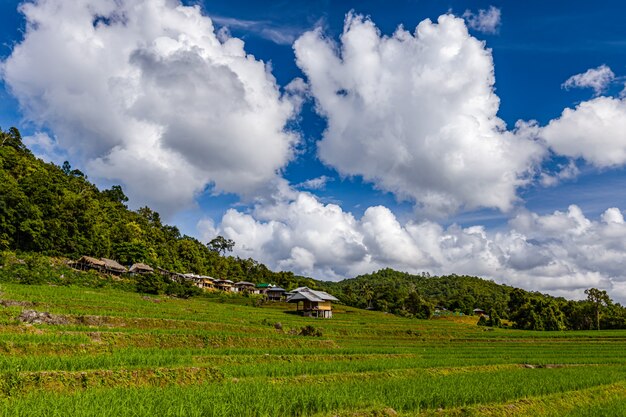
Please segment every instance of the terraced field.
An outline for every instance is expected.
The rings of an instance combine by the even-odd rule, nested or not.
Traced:
[[[308,319],[292,314],[293,306],[275,303],[253,308],[251,300],[243,297],[183,300],[101,289],[0,284],[0,415],[11,416],[127,416],[565,416],[626,416],[626,331],[578,332],[531,332],[477,327],[472,319],[442,319],[422,321],[337,306],[333,320]],[[38,316],[30,311],[51,313]]]

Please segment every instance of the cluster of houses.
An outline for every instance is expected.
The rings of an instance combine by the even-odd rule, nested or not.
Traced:
[[[200,288],[209,291],[217,290],[226,292],[256,294],[264,295],[268,301],[283,301],[296,304],[296,310],[305,316],[319,318],[332,318],[332,302],[340,301],[333,296],[323,291],[313,290],[307,287],[300,287],[290,291],[268,283],[261,283],[257,284],[245,281],[234,282],[226,279],[217,279],[207,276],[192,274],[182,274],[173,272],[160,268],[155,268],[143,263],[135,263],[129,269],[113,260],[104,258],[99,259],[83,255],[78,261],[71,262],[70,266],[80,270],[96,270],[103,273],[116,275],[129,274],[134,275],[138,274],[157,273],[177,282],[188,281]]]

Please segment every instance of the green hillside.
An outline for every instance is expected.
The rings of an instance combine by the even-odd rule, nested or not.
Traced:
[[[128,200],[120,186],[101,191],[80,171],[71,167],[67,162],[61,167],[37,159],[23,143],[19,131],[12,127],[8,132],[0,131],[0,250],[27,253],[32,253],[76,259],[84,255],[114,259],[125,265],[141,262],[178,272],[200,274],[235,280],[244,279],[255,282],[272,282],[286,286],[308,281],[296,277],[290,272],[273,272],[264,265],[251,259],[223,256],[228,247],[205,245],[193,237],[182,235],[177,227],[164,224],[159,214],[146,206],[135,211],[129,210],[125,204]]]
[[[348,307],[336,307],[333,320],[315,320],[293,314],[293,306],[274,302],[260,307],[248,306],[242,297],[209,299],[202,297],[185,300],[163,296],[147,296],[109,288],[89,289],[78,287],[0,284],[0,416],[101,416],[327,416],[551,416],[622,415],[626,401],[626,333],[622,331],[540,332],[476,327],[476,317],[450,317],[427,320],[417,320]]]

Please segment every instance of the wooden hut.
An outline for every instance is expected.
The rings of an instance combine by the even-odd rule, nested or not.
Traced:
[[[211,277],[207,276],[202,276],[188,273],[182,275],[184,279],[192,282],[196,286],[202,289],[208,290],[216,288],[216,284],[217,280],[215,280]]]
[[[124,273],[128,272],[127,268],[117,262],[117,261],[105,258],[101,258],[101,259],[105,264],[105,271],[112,274],[116,275],[120,275]]]
[[[154,269],[148,265],[143,263],[134,263],[129,270],[129,273],[134,274],[141,274],[154,273]]]
[[[246,292],[252,294],[256,294],[260,293],[256,290],[254,283],[244,281],[241,281],[234,283],[234,288],[236,288],[238,292]]]
[[[268,288],[268,289],[265,294],[266,294],[268,300],[273,301],[281,301],[284,297],[286,293],[286,290],[280,287],[275,286]]]
[[[86,256],[82,256],[79,260],[70,264],[75,268],[83,271],[90,270],[95,270],[103,273],[107,273],[117,275],[127,272],[127,268],[115,261],[110,259],[104,258],[99,259],[92,257]]]
[[[103,272],[105,271],[106,265],[102,260],[95,258],[87,256],[83,256],[77,261],[71,263],[71,266],[77,269],[84,271],[91,270],[91,269]]]
[[[228,292],[236,292],[233,281],[229,280],[216,280],[214,285],[217,289]]]
[[[302,287],[295,290],[293,294],[287,298],[287,302],[292,303],[296,303],[296,311],[301,311],[304,316],[320,318],[332,318],[332,308],[331,301],[340,301],[333,296],[323,291],[312,290],[307,287]],[[302,303],[302,308],[300,308],[300,303]]]
[[[268,289],[272,287],[272,285],[268,283],[260,283],[258,284],[257,284],[255,288],[256,288],[258,294],[264,294],[266,293]]]

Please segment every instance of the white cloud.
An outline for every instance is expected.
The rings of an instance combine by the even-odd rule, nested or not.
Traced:
[[[213,185],[217,191],[252,195],[276,179],[277,173],[292,157],[296,136],[284,129],[296,111],[296,104],[281,95],[268,66],[247,54],[242,41],[222,34],[221,40],[216,36],[211,19],[202,15],[199,7],[186,7],[169,0],[82,0],[71,2],[56,0],[39,0],[20,7],[28,23],[24,36],[1,66],[2,77],[18,100],[26,117],[54,132],[58,146],[64,149],[93,176],[122,182],[135,204],[148,204],[168,214],[191,203],[196,194]]]
[[[501,23],[501,10],[491,5],[488,10],[480,9],[477,14],[475,14],[469,10],[466,10],[463,15],[469,27],[480,32],[491,34],[496,33]]]
[[[544,215],[528,212],[520,212],[510,222],[508,230],[489,233],[483,226],[461,227],[454,225],[445,228],[431,221],[401,223],[388,208],[380,206],[368,208],[360,219],[332,204],[324,204],[308,193],[299,193],[294,199],[271,206],[258,206],[250,213],[242,213],[232,209],[225,214],[218,225],[209,224],[213,235],[219,233],[236,241],[235,254],[244,257],[253,257],[276,269],[284,269],[321,279],[338,279],[355,276],[385,267],[416,273],[427,271],[433,274],[470,274],[492,279],[498,282],[570,297],[584,297],[583,290],[592,286],[610,290],[626,287],[626,226],[621,210],[611,207],[597,220],[588,219],[577,206],[570,206],[567,211]],[[626,300],[619,290],[614,296]]]
[[[602,65],[596,68],[590,69],[583,73],[572,76],[565,81],[562,86],[563,88],[568,89],[576,87],[579,88],[593,88],[595,95],[601,94],[615,79],[615,75],[609,67],[605,65]]]
[[[295,40],[297,35],[302,31],[296,28],[287,26],[279,26],[270,21],[260,20],[248,20],[216,16],[212,18],[217,24],[221,25],[225,28],[229,28],[242,29],[256,34],[261,37],[280,45],[291,45]]]
[[[411,200],[430,213],[446,214],[462,208],[493,207],[508,211],[516,200],[516,188],[527,183],[529,174],[545,150],[537,143],[506,131],[504,122],[496,116],[500,102],[494,91],[494,70],[491,54],[484,44],[469,35],[463,20],[449,15],[440,16],[437,24],[425,19],[412,34],[399,27],[391,37],[382,36],[373,22],[358,15],[348,14],[340,46],[325,38],[320,29],[305,33],[294,44],[298,65],[307,76],[311,95],[315,98],[318,112],[327,118],[328,126],[318,146],[319,158],[345,175],[359,175],[379,188],[394,193],[398,198]]]
[[[559,118],[550,121],[548,125],[540,129],[540,136],[544,138],[549,146],[558,154],[574,158],[582,158],[597,167],[604,168],[620,166],[626,164],[626,99],[620,99],[609,97],[598,97],[593,100],[582,102],[574,109],[565,109]]]
[[[296,185],[295,186],[296,188],[312,190],[320,190],[325,188],[327,183],[334,180],[334,178],[323,175],[322,176],[310,179]]]
[[[545,172],[541,173],[539,181],[545,187],[552,187],[558,185],[561,181],[566,180],[574,179],[578,176],[580,172],[575,162],[571,160],[566,164],[558,164],[558,169],[555,173],[551,174]]]

